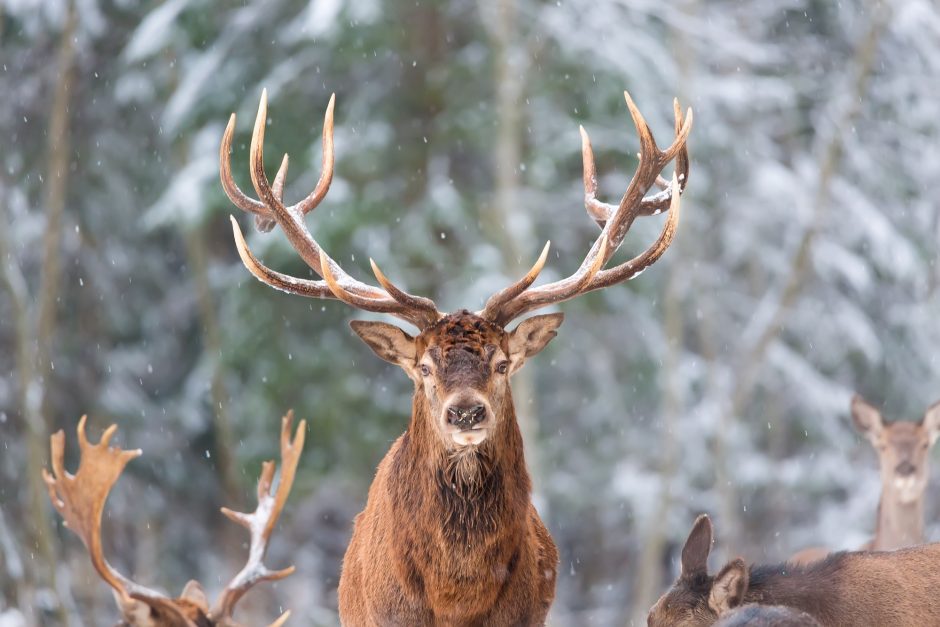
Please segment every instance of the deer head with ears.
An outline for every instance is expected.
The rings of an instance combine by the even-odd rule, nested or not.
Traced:
[[[390,314],[417,327],[421,333],[415,337],[388,323],[356,321],[352,329],[381,357],[402,367],[426,398],[442,442],[449,446],[477,445],[486,440],[497,415],[494,410],[508,394],[507,379],[549,342],[563,319],[561,314],[535,316],[508,332],[508,323],[529,312],[634,278],[660,258],[674,238],[679,218],[679,198],[687,182],[689,166],[686,144],[692,121],[691,109],[684,116],[677,103],[674,107],[676,139],[666,150],[659,150],[644,119],[628,94],[624,96],[641,138],[640,165],[618,207],[596,199],[597,185],[593,153],[587,133],[581,128],[586,210],[602,229],[574,275],[537,287],[532,287],[548,258],[549,244],[545,245],[536,263],[524,277],[490,297],[481,311],[462,310],[446,316],[426,297],[412,295],[393,284],[370,258],[371,268],[378,286],[353,279],[316,241],[303,220],[324,198],[332,182],[334,161],[333,128],[334,97],[330,99],[324,120],[321,176],[312,193],[294,205],[284,205],[283,193],[289,158],[285,155],[272,184],[264,171],[263,147],[267,110],[266,91],[261,98],[250,146],[250,176],[259,200],[245,195],[231,177],[230,154],[236,118],[232,114],[220,148],[221,177],[224,190],[236,206],[253,215],[259,230],[268,231],[278,224],[300,256],[321,279],[316,281],[284,275],[265,266],[252,254],[234,216],[231,220],[238,251],[248,270],[262,282],[285,292],[316,298],[337,299],[361,310]],[[669,216],[657,240],[639,256],[610,268],[605,267],[619,248],[635,218],[669,210]],[[661,170],[674,159],[677,169],[670,183],[660,176]],[[644,196],[654,184],[662,191]]]
[[[851,403],[851,412],[853,423],[857,431],[866,437],[878,453],[881,471],[883,495],[892,495],[902,504],[912,503],[920,499],[924,493],[929,479],[929,463],[930,451],[940,435],[940,401],[930,407],[919,422],[901,421],[885,422],[880,411],[856,394]]]

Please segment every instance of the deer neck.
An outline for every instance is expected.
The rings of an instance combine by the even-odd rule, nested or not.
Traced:
[[[889,485],[884,485],[879,503],[875,537],[872,547],[873,550],[891,550],[916,545],[923,543],[924,511],[924,497],[922,493],[916,500],[906,503],[901,501],[899,494]]]
[[[401,471],[413,475],[403,484],[421,487],[425,491],[421,504],[429,509],[426,526],[439,528],[443,523],[445,536],[465,545],[472,535],[483,534],[488,536],[511,534],[519,531],[519,523],[525,520],[531,488],[531,480],[526,469],[521,435],[511,400],[497,411],[497,425],[492,434],[479,446],[456,450],[447,449],[436,432],[426,399],[419,391],[413,399],[413,412],[410,425],[399,452],[400,462],[396,464]]]

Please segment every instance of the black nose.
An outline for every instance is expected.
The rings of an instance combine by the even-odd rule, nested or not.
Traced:
[[[464,407],[450,406],[447,411],[447,419],[450,424],[463,429],[467,429],[472,427],[480,422],[484,419],[486,413],[484,405],[473,405],[475,406]]]
[[[904,476],[908,476],[913,474],[916,472],[916,468],[911,462],[905,461],[897,465],[895,471],[897,475]]]

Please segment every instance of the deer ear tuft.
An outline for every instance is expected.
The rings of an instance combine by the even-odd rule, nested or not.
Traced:
[[[739,558],[727,563],[714,579],[709,596],[709,607],[720,616],[742,604],[748,587],[749,575],[747,567],[743,560]]]

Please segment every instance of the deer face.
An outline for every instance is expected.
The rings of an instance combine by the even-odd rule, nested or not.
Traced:
[[[713,577],[707,573],[707,559],[712,545],[712,526],[709,518],[702,514],[695,522],[682,551],[680,576],[669,591],[661,597],[649,612],[647,623],[648,627],[703,627],[713,625],[719,618],[741,605],[748,587],[749,571],[742,559],[735,559],[727,564]]]
[[[909,504],[919,500],[925,491],[929,477],[929,453],[940,432],[940,403],[931,407],[920,422],[900,421],[885,424],[879,411],[857,395],[852,402],[852,417],[856,429],[870,441],[879,456],[883,488],[886,494],[894,494],[900,503]]]
[[[395,326],[378,322],[353,321],[352,328],[379,356],[402,367],[415,384],[417,397],[426,402],[434,428],[447,449],[477,446],[492,436],[501,421],[512,416],[509,377],[520,369],[527,358],[541,351],[554,336],[563,318],[562,314],[551,314],[533,317],[522,322],[511,332],[468,311],[462,311],[445,316],[414,339]]]

